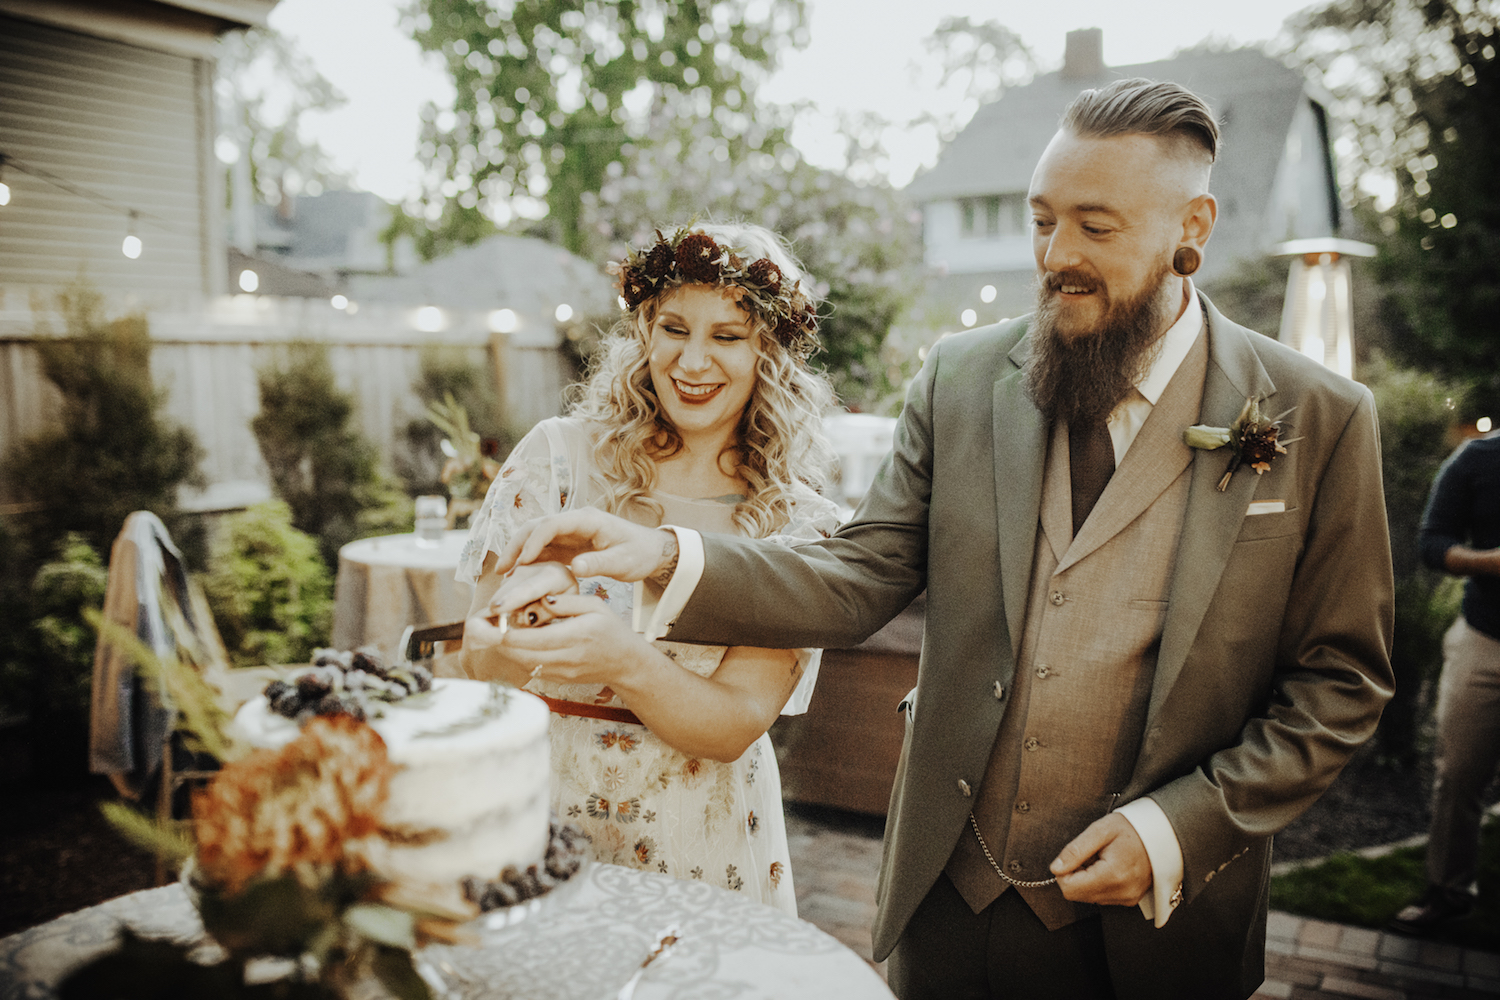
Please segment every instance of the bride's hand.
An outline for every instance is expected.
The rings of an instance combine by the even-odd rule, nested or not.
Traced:
[[[559,562],[549,561],[517,566],[506,575],[490,599],[487,614],[493,616],[506,615],[508,627],[532,627],[545,624],[554,618],[555,614],[542,598],[549,596],[578,593],[578,581],[567,566]]]
[[[630,628],[597,597],[565,594],[549,596],[541,602],[556,617],[542,627],[511,629],[504,638],[508,653],[517,660],[541,668],[537,675],[553,683],[599,685],[628,684],[628,678],[655,650]]]
[[[555,616],[550,607],[540,600],[517,609],[502,623],[495,611],[506,588],[532,586],[538,594],[577,593],[576,581],[566,567],[557,563],[540,563],[518,568],[511,577],[501,579],[490,599],[472,612],[466,620],[461,657],[465,672],[474,679],[503,681],[518,687],[528,682],[536,665],[525,656],[520,657],[506,640],[507,634],[550,621]],[[481,583],[481,594],[486,583],[493,585],[496,577],[488,575]]]

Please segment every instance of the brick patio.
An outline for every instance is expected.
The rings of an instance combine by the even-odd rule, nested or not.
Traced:
[[[1326,998],[1358,998],[1362,1000],[1470,1000],[1500,996],[1500,955],[1273,912],[1268,925],[1267,978],[1254,1000],[1322,1000]],[[871,955],[869,931],[875,911],[874,893],[879,868],[881,819],[792,807],[786,820],[800,915],[869,960]]]

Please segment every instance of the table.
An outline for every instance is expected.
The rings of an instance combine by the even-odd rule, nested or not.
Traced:
[[[669,925],[677,924],[683,937],[667,959],[652,966],[636,990],[637,1000],[888,1000],[892,996],[874,970],[850,950],[810,924],[726,890],[611,865],[591,864],[555,901],[512,927],[484,932],[479,947],[429,946],[420,956],[438,971],[456,999],[474,1000],[611,1000]],[[129,894],[0,940],[0,1000],[33,1000],[53,996],[56,983],[74,966],[110,947],[120,921],[142,933],[187,943],[201,939],[202,926],[180,885]]]
[[[339,552],[332,645],[344,651],[373,643],[387,661],[392,660],[405,627],[460,620],[466,616],[472,596],[472,585],[453,579],[469,532],[449,530],[435,546],[420,546],[414,533],[365,538],[344,545]]]

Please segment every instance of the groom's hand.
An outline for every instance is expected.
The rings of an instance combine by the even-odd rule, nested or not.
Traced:
[[[1077,902],[1130,906],[1140,901],[1152,889],[1152,867],[1143,843],[1130,821],[1118,813],[1110,813],[1093,823],[1063,849],[1049,867],[1066,899]]]

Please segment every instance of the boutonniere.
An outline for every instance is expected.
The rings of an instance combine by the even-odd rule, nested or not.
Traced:
[[[1215,450],[1226,446],[1230,449],[1231,457],[1227,470],[1217,485],[1218,492],[1225,491],[1234,472],[1242,465],[1247,465],[1259,474],[1268,471],[1276,456],[1287,453],[1287,446],[1302,438],[1281,441],[1282,420],[1296,408],[1288,409],[1273,419],[1266,419],[1259,409],[1258,401],[1252,398],[1247,400],[1238,418],[1228,427],[1215,427],[1201,424],[1189,427],[1184,433],[1184,442],[1190,447],[1203,450]]]

